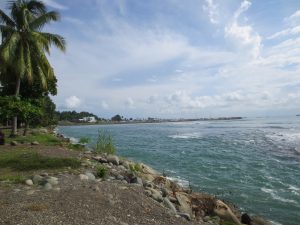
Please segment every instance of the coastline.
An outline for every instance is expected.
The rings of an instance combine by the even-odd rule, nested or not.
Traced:
[[[116,122],[112,121],[104,122],[98,122],[94,123],[86,122],[76,122],[64,121],[60,121],[58,122],[58,126],[77,126],[96,125],[109,125],[136,124],[151,124],[170,123],[174,123],[191,122],[195,122],[200,121],[198,122],[205,121],[221,121],[240,120],[246,118],[244,117],[222,117],[218,118],[209,118],[189,119],[166,119],[150,121],[144,120],[138,121],[140,120],[126,121]]]
[[[215,220],[216,217],[218,222],[221,220],[232,222],[237,225],[248,224],[247,221],[253,225],[272,225],[272,222],[256,215],[248,216],[251,214],[244,213],[232,203],[219,199],[215,196],[208,193],[192,191],[189,187],[185,187],[177,183],[176,178],[164,176],[164,172],[157,172],[147,165],[143,163],[138,163],[128,159],[122,158],[119,165],[128,165],[125,167],[130,168],[130,165],[142,165],[141,167],[147,171],[143,172],[147,176],[140,175],[142,179],[141,184],[145,189],[145,195],[152,198],[160,203],[164,203],[168,207],[174,212],[174,208],[168,202],[167,204],[159,197],[157,197],[157,190],[153,189],[153,183],[161,192],[161,196],[163,196],[163,192],[168,192],[167,196],[170,196],[170,192],[174,194],[171,197],[173,205],[179,208],[184,205],[186,209],[182,209],[180,216],[185,218],[189,221],[199,221],[218,224]],[[107,163],[107,157],[112,157],[108,155],[101,155],[91,152],[89,148],[88,154],[94,155],[90,159],[103,163]],[[179,202],[178,197],[174,192],[174,185],[176,191],[184,193],[184,202]],[[66,137],[62,134],[58,134],[68,142],[73,137]],[[144,186],[144,181],[152,183],[150,186],[150,193],[148,186]],[[202,206],[192,204],[201,202]],[[162,191],[162,187],[167,189]]]

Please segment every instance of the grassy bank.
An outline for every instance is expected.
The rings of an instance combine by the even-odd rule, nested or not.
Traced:
[[[56,155],[56,152],[60,152],[63,150],[58,150],[57,147],[65,148],[65,152],[69,153],[68,145],[60,139],[49,133],[39,133],[33,132],[27,136],[20,136],[12,138],[6,138],[6,145],[0,147],[0,181],[9,181],[15,183],[23,182],[27,177],[32,175],[32,173],[39,171],[57,171],[67,169],[75,169],[81,167],[81,161],[76,157],[67,154],[63,155],[59,154]],[[16,142],[18,146],[11,146],[10,142]],[[29,145],[33,142],[37,142],[37,146]]]

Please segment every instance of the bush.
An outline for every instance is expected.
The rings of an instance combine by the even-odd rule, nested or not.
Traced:
[[[95,148],[95,152],[100,153],[115,154],[116,150],[113,141],[112,135],[106,131],[100,131],[99,129]]]
[[[102,166],[97,166],[96,169],[96,176],[100,178],[105,178],[107,175],[107,168],[106,167],[101,165]]]
[[[129,169],[133,172],[141,172],[142,170],[141,166],[139,165],[141,164],[136,163],[135,164],[131,164],[129,165]]]
[[[81,137],[79,141],[80,144],[86,144],[90,142],[90,138],[88,137]]]

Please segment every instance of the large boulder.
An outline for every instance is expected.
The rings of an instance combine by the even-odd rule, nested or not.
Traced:
[[[242,225],[238,218],[236,217],[230,208],[230,207],[220,200],[217,200],[216,203],[215,210],[214,208],[214,213],[222,219],[229,221],[231,221],[237,224],[238,225]]]
[[[191,218],[193,214],[192,211],[190,199],[189,199],[187,194],[183,192],[178,192],[174,195],[176,195],[176,198],[179,204],[179,210],[181,213],[185,213],[190,215]]]
[[[117,156],[113,155],[108,155],[107,158],[108,163],[111,163],[115,165],[119,165],[119,158]]]

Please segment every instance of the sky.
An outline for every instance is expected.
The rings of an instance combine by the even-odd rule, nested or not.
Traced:
[[[46,27],[47,31],[59,34],[66,38],[67,50],[65,54],[53,48],[49,58],[53,66],[58,79],[58,95],[53,97],[58,110],[89,111],[101,117],[109,118],[117,113],[126,117],[143,118],[151,117],[168,118],[188,118],[230,116],[296,115],[300,113],[300,0],[158,0],[43,0],[50,10],[58,10],[61,15],[61,20]],[[0,0],[0,6],[2,9],[6,1]]]

